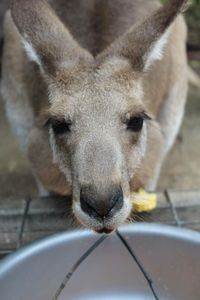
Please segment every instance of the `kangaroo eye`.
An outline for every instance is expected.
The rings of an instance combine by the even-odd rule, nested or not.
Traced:
[[[135,132],[138,132],[142,130],[144,120],[143,118],[138,116],[139,117],[132,117],[128,120],[127,125],[127,129]]]
[[[50,118],[46,124],[51,126],[53,130],[56,135],[61,135],[67,132],[70,132],[71,122],[72,121],[67,121],[64,119],[60,119]]]

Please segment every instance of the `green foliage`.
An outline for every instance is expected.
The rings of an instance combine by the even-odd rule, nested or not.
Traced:
[[[200,29],[200,0],[190,0],[191,5],[190,6],[186,14],[186,18],[188,22],[189,26],[194,27],[199,27]],[[167,0],[159,0],[163,3],[167,2]]]
[[[186,16],[187,20],[188,20],[188,24],[193,27],[199,27],[200,29],[200,0],[193,0],[191,5]]]

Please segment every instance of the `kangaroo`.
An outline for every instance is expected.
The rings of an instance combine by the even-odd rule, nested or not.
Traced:
[[[40,0],[13,0],[10,9],[6,14],[4,25],[4,42],[1,89],[10,125],[22,150],[29,159],[41,195],[52,193],[72,196],[72,209],[77,219],[84,225],[99,233],[110,233],[127,220],[131,210],[130,194],[142,187],[149,191],[155,191],[163,161],[176,139],[183,117],[188,88],[188,67],[185,47],[187,34],[186,25],[181,14],[187,6],[187,0],[170,0],[163,6],[156,0]]]

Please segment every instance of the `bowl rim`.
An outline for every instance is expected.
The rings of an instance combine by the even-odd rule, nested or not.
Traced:
[[[90,230],[86,229],[79,229],[77,230],[71,230],[59,233],[57,233],[34,242],[21,248],[13,253],[9,255],[0,262],[0,279],[16,265],[25,259],[27,259],[33,255],[37,255],[40,251],[44,251],[53,246],[69,242],[71,240],[76,240],[82,238],[93,238],[94,242],[100,238],[100,235],[95,233]],[[127,234],[142,234],[167,237],[173,238],[177,240],[183,240],[190,243],[196,243],[200,246],[200,233],[193,230],[180,227],[166,225],[154,223],[147,223],[138,223],[128,224],[124,225],[119,228],[119,232],[123,234],[125,238]]]

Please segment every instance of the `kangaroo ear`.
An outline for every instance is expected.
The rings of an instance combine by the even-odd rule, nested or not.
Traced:
[[[110,47],[100,54],[97,58],[100,62],[106,60],[110,57],[115,57],[124,58],[129,60],[134,70],[139,71],[145,71],[152,65],[154,61],[162,59],[162,52],[168,38],[169,28],[172,23],[178,14],[184,11],[189,0],[170,0],[167,4],[158,9],[155,13],[142,22],[134,26],[123,36],[114,42]]]
[[[27,53],[31,60],[35,61],[40,67],[43,72],[54,77],[59,68],[67,67],[72,68],[77,64],[84,63],[91,59],[93,57],[87,51],[80,47],[76,41],[73,38],[67,29],[45,0],[12,0],[11,13],[14,21],[21,35]]]

